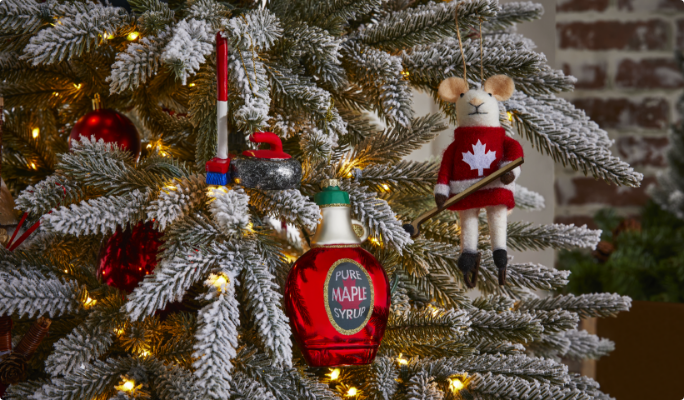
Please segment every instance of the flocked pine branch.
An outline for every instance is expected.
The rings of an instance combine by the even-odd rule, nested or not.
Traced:
[[[507,233],[507,243],[512,249],[519,250],[529,249],[534,250],[541,250],[547,248],[563,249],[574,248],[585,248],[594,249],[600,240],[601,231],[588,229],[586,226],[577,227],[573,225],[556,224],[550,225],[540,225],[534,226],[530,223],[513,222],[508,224]]]
[[[282,33],[277,19],[270,13],[266,11],[257,11],[240,18],[234,18],[229,21],[225,33],[229,41],[230,48],[235,50],[229,52],[229,77],[231,84],[240,99],[240,103],[234,113],[238,127],[248,132],[256,131],[265,124],[268,118],[269,108],[271,101],[269,84],[264,63],[255,54],[260,50],[267,50]]]
[[[583,318],[596,317],[611,317],[622,311],[628,311],[631,306],[631,299],[626,296],[621,296],[617,294],[603,293],[598,293],[594,294],[585,294],[577,296],[572,294],[555,296],[539,299],[532,299],[524,301],[518,304],[517,309],[524,310],[545,310],[562,309],[574,312],[578,314]]]
[[[77,282],[60,279],[53,275],[46,275],[28,270],[23,271],[8,271],[0,272],[0,281],[5,288],[0,295],[0,314],[11,315],[15,313],[19,316],[25,316],[29,318],[39,315],[47,315],[51,317],[57,317],[62,315],[75,313],[83,309],[83,302],[87,293],[84,288],[80,287]]]
[[[524,187],[517,184],[514,195],[516,207],[517,208],[528,211],[537,211],[541,210],[545,208],[545,200],[543,196]]]
[[[402,49],[409,48],[422,44],[430,43],[446,37],[456,37],[456,29],[455,18],[458,14],[459,26],[463,29],[478,26],[479,18],[486,19],[497,14],[497,4],[490,0],[473,0],[460,2],[440,3],[432,2],[405,10],[391,13],[376,23],[369,26],[363,33],[361,40],[365,43],[392,52],[397,52]]]
[[[535,98],[518,93],[508,101],[507,109],[513,112],[514,125],[520,135],[526,137],[533,142],[536,148],[550,155],[557,161],[581,171],[586,174],[590,173],[594,176],[615,184],[637,187],[644,176],[640,173],[636,172],[626,163],[613,156],[606,147],[607,143],[599,135],[593,140],[592,132],[598,130],[598,126],[592,122],[567,124],[570,114],[578,112],[573,106],[564,100],[551,96],[539,96]]]
[[[43,385],[39,391],[32,397],[35,400],[50,398],[59,398],[67,400],[76,400],[84,398],[92,398],[105,393],[113,394],[113,388],[121,379],[121,375],[127,372],[131,367],[137,363],[133,358],[118,358],[105,361],[97,360],[91,364],[85,364],[71,373],[59,378],[54,378],[50,383]]]
[[[230,16],[230,9],[225,4],[212,0],[199,0],[192,4],[187,11],[187,18],[190,18],[200,20],[204,20],[210,23],[212,27],[218,30],[225,21],[226,18]]]
[[[422,399],[429,400],[442,400],[443,395],[433,377],[431,377],[428,371],[423,370],[414,375],[408,382],[407,393],[409,399],[414,400]]]
[[[31,38],[30,42],[25,49],[25,57],[35,65],[42,64],[49,64],[65,60],[69,58],[80,56],[86,52],[94,51],[103,39],[130,22],[130,16],[121,8],[107,7],[97,3],[71,4],[71,9],[65,10],[67,15],[59,19],[59,23],[42,30],[35,36]]]
[[[483,22],[483,31],[496,31],[504,29],[516,23],[527,21],[532,21],[541,18],[544,12],[544,7],[540,4],[529,2],[513,2],[511,3],[500,4],[500,7],[495,16],[484,21]]]
[[[227,236],[235,235],[245,229],[249,223],[249,214],[248,210],[249,198],[245,193],[243,189],[238,189],[227,191],[223,188],[219,189],[212,189],[208,196],[214,200],[210,202],[209,207],[215,221],[221,229],[223,234]]]
[[[291,366],[292,351],[291,346],[289,321],[280,306],[282,297],[272,275],[259,259],[248,259],[242,273],[243,281],[247,295],[245,305],[256,325],[258,334],[268,353],[272,355],[275,365]]]
[[[55,345],[54,351],[46,361],[45,370],[49,373],[54,376],[72,373],[82,365],[89,363],[95,358],[103,354],[110,347],[113,342],[113,332],[116,326],[109,326],[110,329],[103,329],[100,327],[93,329],[85,324],[78,326],[65,337],[59,340]]]
[[[536,53],[522,36],[513,34],[486,36],[483,45],[483,59],[480,55],[479,39],[468,39],[464,43],[465,62],[472,66],[479,66],[482,59],[485,78],[497,74],[505,74],[514,79],[517,91],[528,94],[555,93],[573,89],[574,78],[565,76],[561,71],[552,70],[545,63],[547,58],[542,54]],[[463,61],[457,40],[453,38],[446,38],[439,42],[414,47],[411,51],[402,54],[402,62],[412,83],[418,87],[435,94],[440,81],[449,77],[463,75],[462,65]],[[480,68],[471,68],[467,70],[469,80],[480,83]],[[440,103],[451,117],[455,117],[453,106]]]
[[[141,27],[142,33],[145,35],[153,35],[158,33],[168,25],[174,22],[175,12],[170,8],[168,4],[158,0],[133,0],[131,7],[136,14],[141,14],[136,24]]]
[[[153,200],[147,208],[148,219],[153,220],[158,224],[162,231],[170,224],[178,220],[203,204],[206,200],[205,192],[207,187],[204,175],[194,175],[187,178],[175,180],[171,182],[161,190],[157,199]]]
[[[267,215],[277,215],[289,222],[297,224],[312,230],[317,224],[320,219],[320,211],[318,206],[310,200],[301,194],[300,190],[292,189],[277,191],[272,191],[248,189],[251,204]]]
[[[412,95],[408,83],[401,78],[403,69],[400,58],[361,44],[348,42],[343,47],[343,64],[350,72],[350,79],[370,89],[370,96],[375,99],[374,110],[390,121],[408,127],[413,114],[412,107]]]
[[[111,195],[120,195],[136,189],[143,191],[148,188],[156,188],[164,186],[167,181],[175,177],[182,177],[184,173],[179,174],[175,171],[168,170],[157,173],[153,173],[137,169],[133,164],[133,157],[130,153],[121,149],[116,145],[92,138],[81,137],[80,142],[72,141],[72,152],[60,154],[60,163],[56,167],[67,177],[81,182],[96,189],[106,191]]]
[[[212,53],[214,47],[215,37],[215,33],[211,26],[204,21],[191,19],[190,21],[182,20],[174,27],[173,34],[161,55],[163,62],[172,68],[176,76],[185,85],[188,78],[199,70],[200,66],[205,61],[205,57]]]
[[[30,39],[32,34],[35,34],[57,15],[62,13],[60,5],[56,2],[35,3],[16,0],[8,0],[0,4],[0,35],[5,36],[16,36],[18,40],[8,41],[0,45],[0,48],[8,51],[19,50],[25,46]]]
[[[57,232],[75,235],[105,234],[114,232],[117,227],[128,228],[144,218],[144,209],[149,196],[145,193],[135,190],[129,194],[118,196],[105,196],[85,201],[66,207],[60,207],[45,215],[42,219],[47,229]]]
[[[231,281],[212,288],[203,298],[211,302],[200,310],[198,320],[199,329],[196,334],[196,338],[194,358],[195,375],[197,379],[197,385],[201,390],[203,396],[210,399],[222,399],[230,397],[232,365],[231,361],[236,355],[236,349],[238,345],[238,327],[240,323],[239,318],[238,304],[235,295],[235,276],[231,274],[227,279]],[[218,277],[213,274],[206,283],[212,287]]]
[[[304,22],[287,26],[284,33],[284,39],[295,43],[293,51],[301,53],[307,63],[311,65],[314,74],[324,82],[329,83],[333,88],[338,89],[347,83],[346,72],[341,66],[341,55],[339,51],[342,40],[335,36],[331,35],[326,31],[318,27],[313,26],[309,26]]]
[[[254,250],[247,246],[237,246],[233,244],[221,244],[215,243],[202,251],[198,251],[191,247],[186,247],[181,251],[177,251],[162,259],[153,274],[147,275],[130,296],[125,308],[132,320],[136,320],[151,315],[158,309],[163,309],[169,302],[180,301],[188,289],[195,283],[201,280],[202,276],[206,276],[213,267],[219,268],[224,271],[239,272],[245,262],[246,254]]]
[[[245,375],[240,373],[235,375],[235,382],[232,391],[232,398],[239,398],[259,400],[276,400],[275,396],[266,390],[262,385]]]
[[[377,198],[375,194],[369,191],[355,182],[343,180],[341,184],[343,190],[345,190],[349,193],[352,209],[352,215],[367,226],[370,230],[371,235],[378,235],[385,244],[393,247],[400,252],[403,247],[412,242],[409,236],[400,224],[391,208],[386,201]]]
[[[112,66],[111,74],[107,79],[110,84],[110,91],[112,94],[122,92],[126,90],[136,90],[140,85],[144,84],[157,73],[161,64],[161,60],[162,52],[168,41],[171,35],[168,29],[160,32],[155,36],[146,36],[136,43],[132,43],[127,47],[125,52],[118,53],[116,62]]]
[[[534,381],[531,382],[517,377],[509,377],[503,374],[487,373],[476,374],[470,382],[470,388],[476,393],[513,399],[535,400],[539,399],[568,400],[590,400],[590,397],[575,388],[555,386],[544,382]]]
[[[408,310],[390,315],[383,344],[396,349],[409,348],[415,344],[433,344],[443,340],[461,337],[469,328],[468,315],[465,311],[451,309],[443,310],[427,307],[421,310]]]
[[[86,321],[79,325],[67,335],[59,340],[54,345],[54,351],[45,362],[45,370],[53,376],[70,374],[83,365],[91,362],[106,352],[114,342],[114,334],[123,327],[125,322],[125,316],[119,311],[124,300],[115,292],[108,297],[99,299],[92,307],[91,312]]]
[[[565,356],[572,359],[597,359],[609,353],[615,349],[614,343],[608,339],[600,338],[595,335],[590,334],[585,331],[572,330],[564,333],[565,335],[570,341],[570,346]]]
[[[17,208],[32,215],[37,216],[45,214],[53,208],[60,206],[66,206],[79,201],[84,198],[86,194],[82,187],[75,182],[62,176],[53,175],[33,186],[28,186],[15,200]]]
[[[370,368],[372,370],[366,386],[366,391],[371,393],[371,398],[380,399],[388,399],[393,397],[397,391],[398,387],[398,382],[399,372],[396,364],[396,360],[390,357],[384,356],[377,356]]]

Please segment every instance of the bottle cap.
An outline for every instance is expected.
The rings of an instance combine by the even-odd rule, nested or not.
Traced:
[[[335,179],[326,179],[321,182],[322,191],[315,194],[314,199],[317,205],[321,206],[342,205],[350,205],[349,194],[339,188],[339,180]]]
[[[322,180],[320,185],[322,189],[324,189],[328,187],[335,187],[335,186],[339,187],[339,180],[337,179],[325,179],[323,180]]]

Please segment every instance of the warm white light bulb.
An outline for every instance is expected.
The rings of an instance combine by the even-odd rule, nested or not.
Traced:
[[[333,381],[338,379],[340,374],[340,369],[336,368],[330,370],[330,380]]]
[[[124,390],[125,391],[131,391],[134,389],[135,385],[133,381],[129,380],[127,380],[122,386],[122,387]]]
[[[454,393],[459,391],[464,388],[464,384],[463,383],[460,379],[456,378],[450,378],[449,381],[449,387]]]

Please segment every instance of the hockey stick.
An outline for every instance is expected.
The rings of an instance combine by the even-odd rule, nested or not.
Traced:
[[[405,231],[409,233],[412,238],[414,238],[420,235],[420,228],[421,224],[473,193],[499,178],[506,173],[523,164],[524,160],[522,156],[489,175],[485,177],[458,194],[450,198],[440,207],[436,207],[420,215],[409,224],[404,224],[403,227]]]

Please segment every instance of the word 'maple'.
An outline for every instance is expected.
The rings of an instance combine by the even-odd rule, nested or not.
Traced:
[[[335,271],[334,281],[342,280],[344,286],[335,288],[332,291],[333,300],[339,303],[341,308],[334,307],[333,310],[335,317],[345,319],[356,319],[365,316],[366,307],[358,307],[362,302],[368,298],[367,287],[355,285],[357,280],[363,282],[363,277],[359,271],[351,270],[341,270]]]

